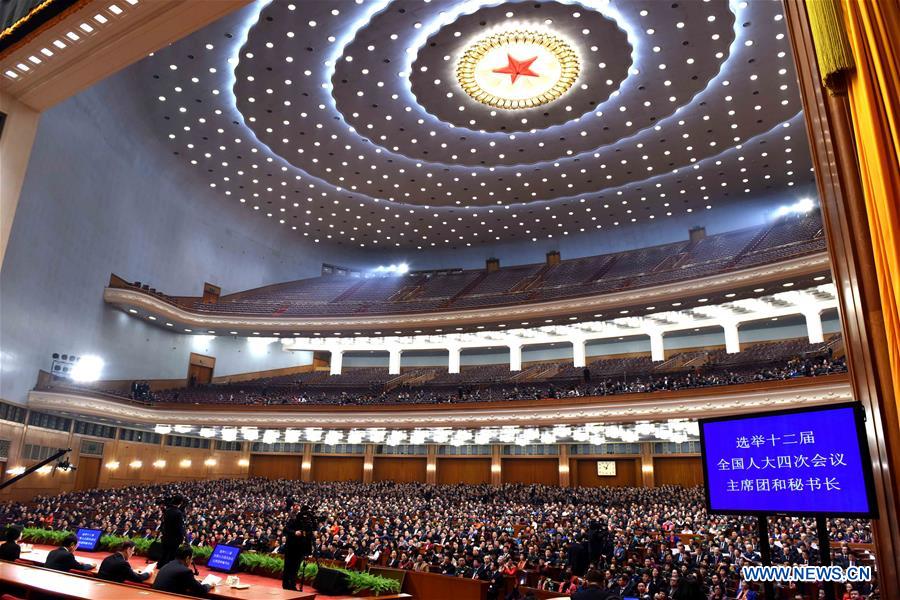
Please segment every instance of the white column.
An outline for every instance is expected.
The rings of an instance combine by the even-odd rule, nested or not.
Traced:
[[[389,374],[396,375],[400,373],[401,359],[402,350],[398,349],[389,349]]]
[[[512,344],[509,346],[510,352],[510,371],[520,371],[522,368],[522,349],[521,345]]]
[[[806,320],[809,342],[812,343],[822,343],[824,340],[822,321],[820,312],[816,309],[812,309],[803,313]]]
[[[724,322],[722,325],[724,330],[726,351],[727,353],[731,354],[740,352],[740,346],[738,328],[738,322]]]
[[[572,339],[573,349],[573,368],[582,368],[586,366],[586,341],[583,339]]]
[[[663,332],[659,330],[652,330],[647,333],[649,333],[651,349],[651,360],[656,362],[663,361],[665,357],[664,350],[664,343]]]
[[[460,357],[461,347],[449,347],[448,350],[449,354],[448,359],[448,373],[460,373]]]
[[[337,375],[341,374],[342,366],[342,362],[343,350],[339,349],[332,349],[330,353],[331,354],[330,361],[330,375]]]

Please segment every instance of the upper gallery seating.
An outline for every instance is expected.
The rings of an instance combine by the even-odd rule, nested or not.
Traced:
[[[770,263],[823,251],[825,247],[820,214],[813,213],[802,217],[785,218],[764,226],[708,236],[697,241],[685,241],[617,253],[567,260],[553,266],[538,264],[508,267],[491,272],[483,270],[459,270],[437,273],[412,273],[402,276],[361,278],[333,274],[260,288],[223,296],[211,304],[192,297],[169,297],[139,283],[129,285],[193,311],[281,316],[388,314],[450,310],[521,303],[604,293],[689,279]]]
[[[347,368],[340,376],[318,371],[228,383],[170,389],[153,393],[148,401],[187,404],[245,404],[256,405],[311,404],[365,405],[460,402],[617,394],[682,389],[795,378],[845,372],[846,366],[843,358],[836,358],[834,350],[840,348],[841,339],[839,335],[823,343],[811,344],[804,340],[784,340],[754,344],[735,354],[727,354],[722,350],[696,350],[674,353],[667,360],[655,363],[646,356],[595,359],[582,369],[563,362],[546,362],[532,365],[519,372],[511,372],[507,363],[464,367],[459,374],[451,374],[437,367],[404,369],[399,375],[390,375],[385,367]],[[73,387],[68,384],[51,384],[48,389]],[[126,392],[118,392],[119,397],[128,397]]]

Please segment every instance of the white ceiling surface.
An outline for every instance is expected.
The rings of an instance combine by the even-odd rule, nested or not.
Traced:
[[[151,118],[170,145],[225,202],[239,203],[310,240],[366,248],[402,249],[459,248],[487,243],[554,238],[705,211],[762,196],[793,198],[792,190],[807,188],[813,181],[795,74],[780,3],[707,1],[511,2],[502,4],[416,0],[335,2],[278,0],[253,4],[140,62]],[[455,81],[456,59],[468,44],[504,27],[545,30],[568,39],[580,56],[582,74],[568,93],[548,105],[520,111],[496,111],[469,98]]]

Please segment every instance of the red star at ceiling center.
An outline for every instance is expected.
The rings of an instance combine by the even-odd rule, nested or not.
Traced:
[[[531,70],[530,66],[536,61],[537,56],[523,60],[517,60],[507,53],[508,61],[508,65],[493,69],[494,73],[510,75],[511,80],[511,84],[514,84],[520,76],[538,77],[540,75]]]

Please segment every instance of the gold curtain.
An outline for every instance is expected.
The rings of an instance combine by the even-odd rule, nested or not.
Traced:
[[[856,65],[855,71],[848,75],[848,93],[863,187],[884,317],[885,331],[888,343],[895,398],[900,399],[900,3],[896,0],[841,0],[845,30]]]

